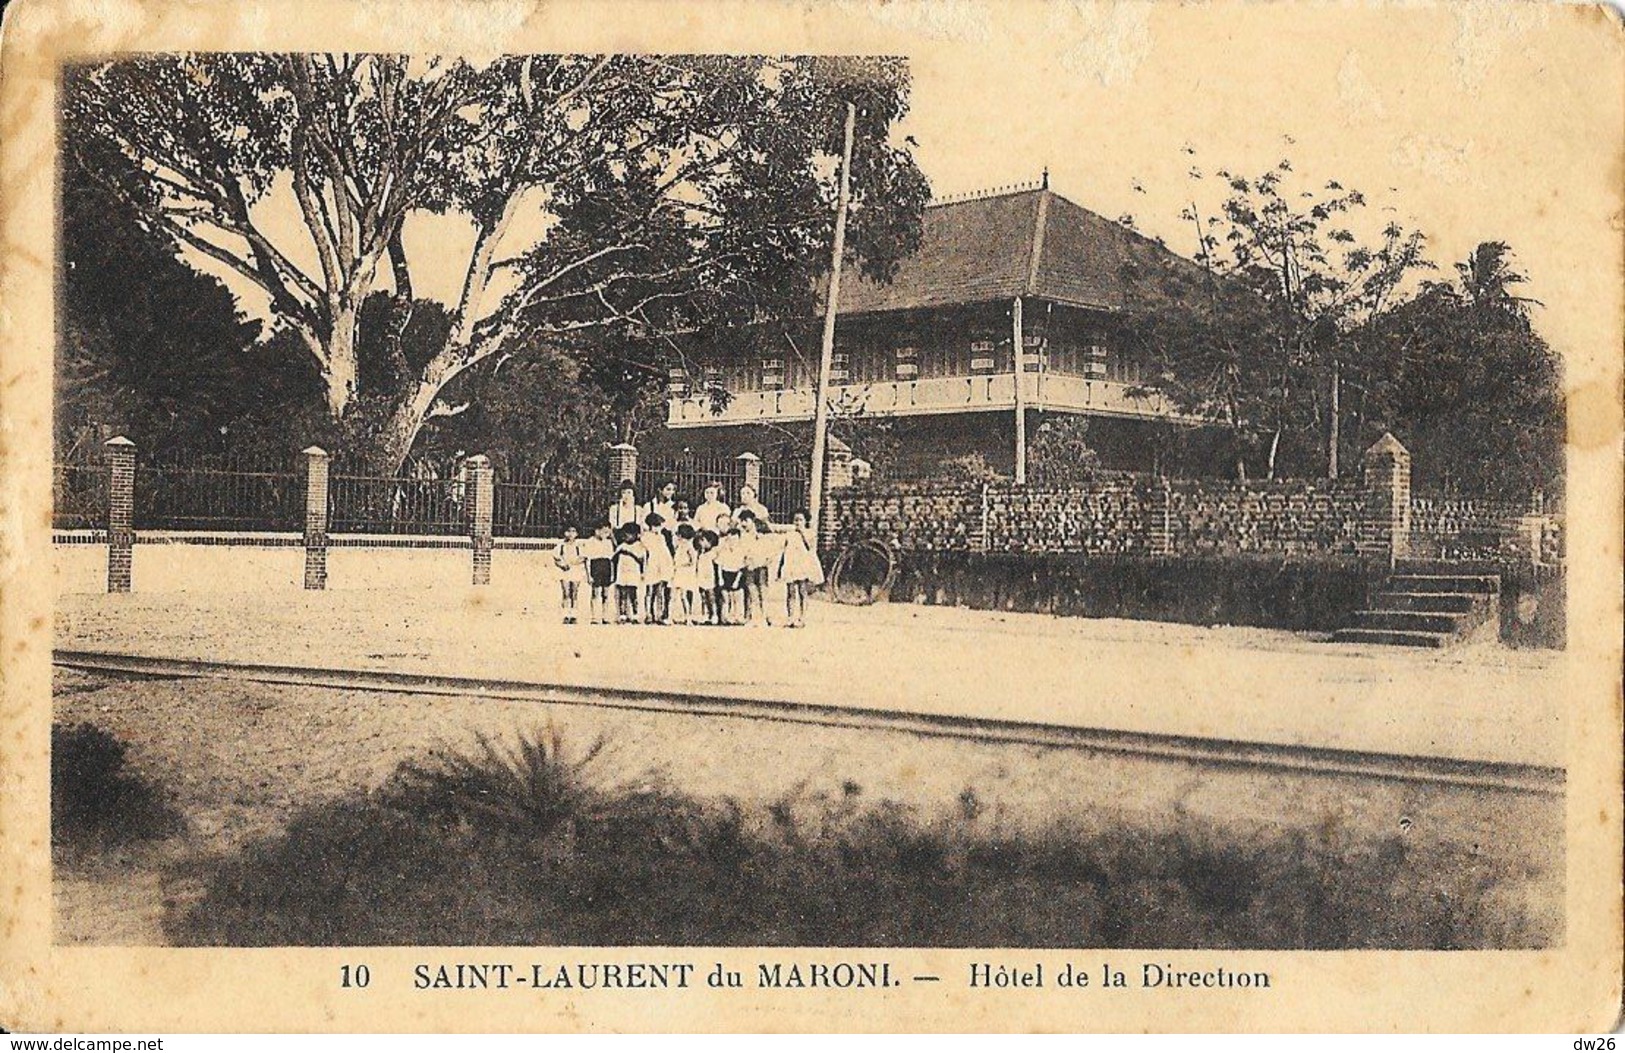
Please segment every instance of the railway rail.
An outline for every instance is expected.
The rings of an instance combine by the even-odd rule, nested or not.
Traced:
[[[898,711],[719,696],[711,694],[624,689],[392,671],[223,662],[81,650],[55,650],[52,661],[57,666],[117,677],[226,679],[276,685],[400,694],[500,699],[793,723],[1109,753],[1199,764],[1235,766],[1558,796],[1565,790],[1563,769],[1534,765],[1369,752]]]

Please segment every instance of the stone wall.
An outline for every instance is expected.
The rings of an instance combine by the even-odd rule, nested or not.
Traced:
[[[982,551],[985,547],[986,529],[984,488],[975,486],[926,486],[863,487],[832,493],[828,505],[829,532],[836,550],[856,540],[884,539],[903,551]]]
[[[1115,475],[1101,477],[1094,486],[1047,489],[1033,489],[1004,486],[986,488],[988,552],[1029,551],[1033,552],[1150,553],[1154,550],[1152,525],[1160,482],[1147,476]]]
[[[1171,552],[1196,555],[1245,553],[1310,554],[1354,554],[1365,509],[1363,492],[1357,485],[1308,480],[1241,483],[1215,480],[1176,480],[1169,483],[1169,516]]]
[[[1109,474],[1092,485],[1058,488],[1022,487],[1007,483],[952,487],[911,486],[850,490],[834,495],[837,545],[865,538],[882,538],[904,551],[950,551],[1084,553],[1102,555],[1186,555],[1273,554],[1278,555],[1353,554],[1367,510],[1359,484],[1337,486],[1306,480],[1265,483],[1237,483],[1214,480],[1163,480],[1145,475]]]
[[[1044,553],[1176,557],[1268,556],[1295,559],[1358,556],[1377,563],[1405,559],[1483,560],[1544,565],[1562,562],[1562,519],[1503,502],[1434,498],[1410,493],[1410,453],[1386,434],[1367,452],[1360,469],[1339,480],[1238,481],[1214,479],[1166,479],[1142,473],[1101,472],[1087,484],[1067,487],[1019,486],[1003,480],[977,485],[918,484],[862,486],[833,493],[826,509],[826,539],[837,549],[852,541],[881,538],[903,552]]]

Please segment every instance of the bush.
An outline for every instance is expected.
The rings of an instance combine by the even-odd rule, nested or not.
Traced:
[[[562,733],[552,725],[531,736],[520,735],[515,745],[508,748],[479,733],[476,752],[468,755],[439,749],[424,763],[408,762],[400,766],[383,789],[384,800],[394,808],[438,820],[459,818],[492,826],[545,836],[563,822],[586,809],[592,796],[582,775],[599,756],[607,743],[601,736],[574,762],[565,756]]]
[[[102,728],[86,723],[52,725],[51,774],[52,841],[59,845],[116,844],[162,837],[179,831],[184,823],[152,782],[128,768],[125,744]]]
[[[1143,619],[1203,625],[1217,624],[1329,632],[1346,625],[1353,612],[1366,606],[1371,591],[1386,572],[1352,558],[1291,559],[1263,556],[1125,556],[1067,553],[1010,553],[908,552],[899,558],[890,600],[995,610],[1019,610],[1066,616]]]
[[[1396,835],[1353,845],[1322,834],[1278,833],[1236,836],[1181,818],[1169,829],[1117,828],[1091,832],[1059,822],[1032,832],[993,827],[970,789],[934,820],[892,803],[865,805],[850,786],[835,798],[798,796],[764,808],[697,800],[662,788],[600,789],[581,781],[559,790],[559,735],[545,737],[547,780],[510,781],[515,755],[488,749],[431,770],[450,773],[445,781],[426,780],[410,765],[380,792],[318,804],[299,815],[282,835],[256,843],[206,876],[203,898],[165,921],[176,943],[212,945],[406,944],[537,945],[656,945],[1409,948],[1546,946],[1555,936],[1503,901],[1504,865],[1435,846],[1417,850]]]

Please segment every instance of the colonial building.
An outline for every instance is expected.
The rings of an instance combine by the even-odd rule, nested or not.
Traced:
[[[1050,191],[1045,184],[933,204],[924,212],[922,244],[887,284],[870,283],[849,267],[842,279],[830,395],[836,414],[889,422],[897,474],[928,474],[941,462],[979,452],[995,470],[1024,482],[1027,445],[1052,414],[1090,417],[1089,441],[1108,466],[1151,468],[1170,431],[1194,423],[1151,387],[1150,368],[1113,337],[1114,324],[1136,282],[1149,281],[1177,257],[1155,243]],[[811,427],[819,344],[816,323],[791,332],[776,329],[696,347],[691,368],[673,371],[665,442],[720,453],[763,449],[773,436]],[[703,390],[720,386],[729,396],[712,400]]]

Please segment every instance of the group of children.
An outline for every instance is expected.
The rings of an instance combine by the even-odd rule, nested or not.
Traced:
[[[668,481],[646,505],[636,504],[633,483],[623,483],[619,500],[586,538],[574,527],[567,527],[554,559],[560,573],[564,623],[576,624],[582,587],[589,589],[589,620],[593,624],[644,622],[650,624],[773,625],[775,618],[768,606],[768,593],[784,589],[784,626],[803,627],[808,593],[825,580],[806,512],[797,512],[788,526],[774,524],[749,485],[741,489],[738,509],[722,504],[717,483],[705,487],[705,501],[691,513],[687,503],[674,500],[676,485]]]

